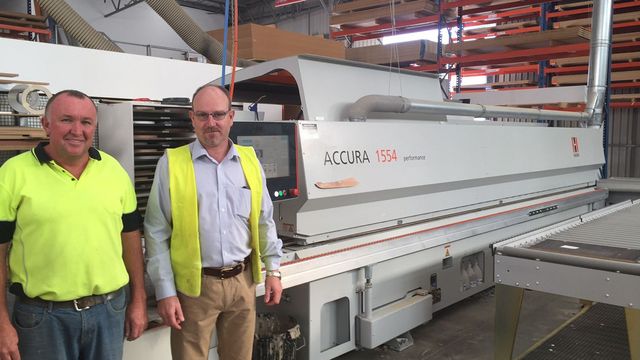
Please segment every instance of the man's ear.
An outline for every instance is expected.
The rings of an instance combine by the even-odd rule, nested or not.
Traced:
[[[47,115],[45,115],[41,117],[41,125],[43,129],[44,129],[47,136],[51,135],[50,134],[50,123],[46,116]]]

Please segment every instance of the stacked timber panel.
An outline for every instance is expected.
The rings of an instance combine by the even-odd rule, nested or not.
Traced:
[[[382,45],[352,48],[346,49],[346,59],[374,64],[388,64],[399,65],[403,67],[414,65],[423,65],[427,63],[433,63],[437,62],[437,43],[425,40],[418,40],[398,44],[388,45]]]
[[[414,19],[428,15],[433,15],[438,14],[439,10],[437,5],[433,1],[427,0],[399,1],[401,0],[354,0],[354,1],[337,4],[334,9],[330,22],[331,27],[338,28],[363,27],[385,23],[390,23],[393,15],[396,21],[400,21]]]
[[[310,36],[278,29],[274,27],[254,24],[246,24],[238,26],[238,54],[239,58],[258,61],[263,61],[303,54],[310,54],[345,59],[345,50],[344,45],[340,42],[325,39],[320,37]],[[224,41],[224,34],[223,29],[217,29],[207,33],[220,42]],[[231,52],[233,45],[233,39],[232,37],[233,29],[231,28],[228,33],[228,48]]]

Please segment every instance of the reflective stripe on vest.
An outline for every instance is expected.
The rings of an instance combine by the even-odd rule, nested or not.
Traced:
[[[167,154],[169,173],[169,184],[173,225],[170,246],[171,261],[177,290],[188,296],[199,296],[201,288],[201,273],[202,269],[199,233],[197,194],[195,175],[192,158],[188,144],[174,149],[168,149]],[[234,145],[238,152],[241,166],[246,180],[251,192],[251,210],[249,220],[249,224],[251,235],[251,260],[254,283],[260,283],[262,279],[260,257],[259,219],[262,202],[262,174],[259,162],[252,147]]]

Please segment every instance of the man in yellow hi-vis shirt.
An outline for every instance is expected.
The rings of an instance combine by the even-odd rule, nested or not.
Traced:
[[[144,291],[142,252],[139,228],[140,222],[134,189],[126,172],[115,159],[91,146],[97,125],[96,107],[88,96],[76,90],[64,90],[49,99],[41,122],[50,140],[29,151],[9,159],[0,169],[0,284],[6,284],[7,252],[9,252],[10,291],[16,295],[12,324],[7,311],[4,286],[0,293],[0,359],[122,359],[124,336],[131,340],[140,336],[146,325],[146,296]],[[131,300],[127,308],[123,286],[131,284]]]

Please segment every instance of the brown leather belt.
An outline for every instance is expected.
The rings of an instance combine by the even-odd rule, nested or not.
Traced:
[[[247,256],[242,263],[239,263],[233,266],[221,267],[217,268],[213,267],[205,267],[201,269],[204,275],[216,277],[221,279],[225,279],[234,277],[238,275],[248,268],[250,267],[246,266],[250,263],[250,256]]]
[[[111,300],[117,297],[120,293],[121,289],[120,289],[113,292],[101,295],[93,295],[67,301],[51,301],[38,298],[31,298],[24,296],[17,297],[17,301],[26,304],[44,307],[51,307],[54,309],[74,309],[77,311],[81,311],[106,302],[107,300]]]

